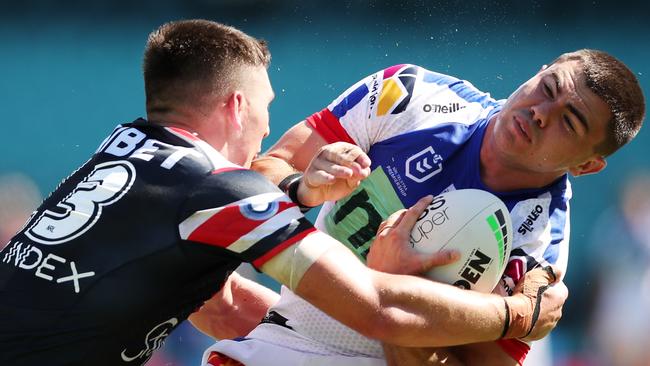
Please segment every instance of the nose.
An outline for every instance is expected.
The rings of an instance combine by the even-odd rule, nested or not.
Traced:
[[[541,128],[545,128],[548,124],[549,118],[549,114],[548,107],[543,103],[531,107],[530,110],[533,122],[534,122]]]

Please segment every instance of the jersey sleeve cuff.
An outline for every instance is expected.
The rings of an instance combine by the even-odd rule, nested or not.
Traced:
[[[307,118],[306,122],[315,130],[329,143],[341,141],[357,145],[354,141],[343,127],[338,119],[329,109],[325,108],[319,112],[317,112]]]

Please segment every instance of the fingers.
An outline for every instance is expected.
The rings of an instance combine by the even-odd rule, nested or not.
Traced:
[[[426,272],[435,267],[447,265],[455,262],[461,258],[461,254],[459,250],[450,249],[448,250],[441,250],[437,252],[432,254],[422,255],[422,272]]]
[[[565,302],[568,297],[569,292],[567,287],[564,282],[561,281],[555,284],[551,287],[557,292],[557,296],[562,300],[562,304]]]
[[[541,302],[539,298],[533,312],[540,314],[534,323],[533,321],[532,327],[526,336],[520,339],[524,341],[532,341],[540,339],[544,337],[553,330],[562,316],[562,307],[568,296],[568,290],[566,286],[563,282],[559,282],[553,285],[543,287],[543,291],[540,291]]]
[[[563,274],[562,270],[558,267],[553,265],[550,265],[543,268],[543,269],[549,273],[549,275],[553,277],[553,280],[549,283],[553,284],[558,282],[563,278]]]
[[[419,217],[432,201],[433,197],[430,195],[423,197],[408,209],[399,210],[390,215],[386,220],[381,223],[377,231],[377,235],[384,233],[385,235],[387,229],[391,229],[408,233],[410,233]]]
[[[377,231],[377,235],[384,233],[385,235],[385,231],[389,229],[394,229],[398,226],[402,219],[402,217],[408,210],[403,209],[397,211],[393,213],[385,220],[381,223]]]
[[[553,329],[561,317],[562,313],[562,307],[568,296],[568,290],[563,282],[559,282],[561,273],[557,267],[548,266],[535,268],[524,275],[515,288],[515,293],[511,298],[506,298],[506,302],[510,307],[510,322],[508,335],[521,334],[516,337],[522,337],[526,340],[534,340],[542,338]]]
[[[405,226],[407,226],[410,231],[413,228],[418,219],[421,215],[427,208],[432,201],[434,196],[428,195],[421,198],[403,214],[403,218],[401,220]]]
[[[324,146],[322,149],[323,153],[327,156],[329,160],[337,164],[345,166],[353,166],[360,169],[366,169],[370,167],[371,163],[370,159],[361,148],[356,145],[344,142],[337,142],[332,144]]]
[[[315,169],[323,172],[322,177],[325,181],[330,182],[337,178],[348,179],[353,178],[359,180],[366,178],[370,173],[370,158],[358,146],[343,142],[339,142],[323,146],[310,165]]]
[[[447,265],[460,259],[461,255],[458,250],[444,250],[434,253],[426,254],[417,252],[410,244],[410,234],[416,222],[432,201],[433,196],[425,196],[408,209],[400,210],[392,214],[384,221],[380,225],[377,232],[377,238],[370,251],[368,258],[368,263],[373,263],[373,268],[395,273],[419,275],[437,266]],[[386,249],[390,246],[390,250]],[[391,263],[395,261],[399,263]]]
[[[557,282],[559,278],[556,274],[557,267],[545,266],[547,267],[538,267],[524,274],[524,277],[519,282],[515,288],[515,293],[520,292],[528,296],[538,292],[539,287],[548,286]]]

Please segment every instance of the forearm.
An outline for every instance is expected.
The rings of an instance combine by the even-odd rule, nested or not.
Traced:
[[[190,315],[189,320],[195,327],[205,334],[217,339],[233,338],[246,335],[256,326],[265,315],[269,307],[279,300],[278,294],[267,288],[243,277],[234,272],[229,278],[222,290],[205,303],[198,311]]]
[[[433,282],[414,277],[409,277],[399,281],[400,288],[391,287],[391,291],[381,290],[380,302],[393,308],[397,314],[388,317],[388,327],[384,328],[385,333],[379,337],[392,343],[407,346],[433,346],[437,347],[486,341],[498,339],[502,334],[505,323],[505,309],[502,300],[494,296],[473,292],[468,292],[449,285]],[[387,336],[393,336],[390,332],[399,322],[410,324],[404,329],[405,333],[395,340],[389,340]],[[382,289],[388,288],[383,278],[376,287]],[[414,294],[414,288],[420,290]],[[377,273],[376,277],[384,277]],[[421,338],[427,340],[420,343]]]
[[[251,169],[263,175],[277,185],[286,177],[290,175],[298,172],[290,163],[280,158],[268,155],[257,158],[257,159],[252,162]]]
[[[295,125],[282,136],[264,155],[253,161],[251,168],[252,169],[264,175],[277,185],[282,179],[291,174],[305,171],[313,157],[316,155],[320,148],[327,142],[304,121]]]
[[[501,338],[528,338],[534,340],[545,336],[557,323],[561,315],[561,307],[567,295],[567,288],[560,283],[550,287],[557,279],[550,268],[530,271],[515,289],[516,294],[507,298],[492,294],[486,294],[458,288],[417,277],[392,275],[371,270],[364,265],[345,247],[324,233],[315,231],[296,244],[287,248],[264,264],[261,269],[323,311],[347,326],[369,337],[399,345],[417,347],[435,347],[492,341]],[[405,213],[397,228],[403,224],[410,227],[429,201],[425,197]],[[380,235],[377,239],[388,238],[392,235]],[[421,268],[426,268],[426,262],[420,262]]]
[[[304,276],[297,289],[297,293],[340,321],[370,337],[405,346],[443,346],[494,340],[500,337],[504,328],[505,312],[502,298],[496,296],[461,290],[454,287],[411,276],[395,276],[368,270],[353,257],[345,256],[335,247],[320,258],[318,263],[333,262],[347,269],[345,274],[328,272],[327,266],[312,266]],[[347,294],[333,299],[330,294]],[[330,281],[322,281],[321,278],[330,278]]]

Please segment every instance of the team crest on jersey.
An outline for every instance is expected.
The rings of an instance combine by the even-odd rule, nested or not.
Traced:
[[[423,150],[409,157],[406,162],[406,176],[418,183],[421,183],[429,179],[442,171],[443,169],[442,163],[443,159],[441,155],[436,153],[433,147],[429,146]]]
[[[397,65],[384,70],[384,77],[382,89],[378,99],[377,116],[382,116],[388,114],[398,114],[404,111],[408,105],[412,96],[417,75],[417,67],[411,66],[404,69],[398,72],[404,65]]]
[[[240,210],[242,215],[247,218],[253,220],[266,220],[274,216],[278,211],[279,207],[279,203],[276,201],[270,201],[272,202],[251,203],[240,206]]]
[[[126,192],[131,188],[136,176],[136,170],[129,161],[115,161],[96,165],[92,172],[77,185],[74,190],[54,207],[46,210],[37,218],[35,222],[25,233],[27,237],[41,244],[52,245],[60,244],[71,240],[83,234],[93,226],[101,216],[103,207],[113,204],[123,197]]]

